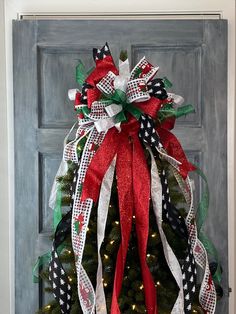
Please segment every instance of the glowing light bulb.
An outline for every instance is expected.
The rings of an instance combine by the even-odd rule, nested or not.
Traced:
[[[153,238],[155,238],[157,234],[155,233],[154,233],[150,236]]]
[[[132,306],[132,310],[135,310],[136,306],[134,303]]]
[[[151,255],[149,254],[147,254],[148,259]]]
[[[115,221],[115,224],[118,225],[119,225],[119,221]]]
[[[109,256],[105,254],[104,253],[104,258],[107,259],[109,258]]]
[[[110,242],[111,246],[115,241],[113,240],[111,240]]]
[[[141,290],[144,288],[143,284],[138,288]]]
[[[160,282],[158,281],[157,280],[157,285],[160,286]]]
[[[104,283],[104,287],[107,287],[108,284],[105,282]]]

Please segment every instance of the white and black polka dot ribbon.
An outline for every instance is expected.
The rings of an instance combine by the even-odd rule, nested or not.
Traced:
[[[53,293],[55,299],[60,306],[61,312],[63,314],[69,314],[71,309],[72,293],[72,288],[69,279],[61,262],[58,254],[58,250],[59,246],[63,243],[68,235],[71,234],[71,223],[74,194],[77,176],[77,168],[74,172],[74,179],[71,188],[71,210],[67,212],[67,213],[61,220],[58,225],[56,229],[52,247],[51,259],[49,265],[49,279],[52,285]]]
[[[101,48],[103,49],[99,49],[95,48],[93,50],[93,56],[95,63],[97,60],[101,60],[107,57],[107,56],[111,56],[111,53],[108,45],[107,43]]]
[[[67,275],[61,263],[57,250],[59,245],[64,241],[66,237],[71,231],[71,211],[69,211],[62,219],[58,226],[56,230],[55,237],[52,247],[52,251],[51,260],[49,264],[49,279],[52,285],[54,297],[59,304],[61,309],[61,313],[65,314],[69,314],[71,307],[72,289]]]
[[[189,238],[187,229],[184,218],[179,214],[177,209],[171,204],[168,183],[165,171],[163,170],[160,176],[161,180],[162,188],[162,210],[163,219],[169,223],[171,227],[179,236],[187,241],[187,248],[185,256],[183,260],[179,261],[181,265],[182,276],[184,293],[184,306],[185,314],[191,313],[192,305],[193,298],[196,290],[196,267],[191,245]],[[140,126],[139,137],[143,143],[158,151],[162,146],[159,136],[155,129],[155,125],[153,119],[149,116],[143,114],[140,119]]]
[[[82,87],[81,94],[81,104],[86,105],[88,105],[87,93],[88,89],[91,89],[92,87],[91,85],[86,82],[84,82]]]
[[[167,92],[165,88],[165,85],[162,79],[158,78],[156,78],[147,83],[148,93],[149,91],[150,96],[155,97],[159,99],[163,100],[167,98],[168,98],[168,96]]]

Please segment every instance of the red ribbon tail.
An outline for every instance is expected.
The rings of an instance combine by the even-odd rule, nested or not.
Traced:
[[[158,314],[156,299],[156,290],[154,282],[151,273],[147,264],[146,257],[147,244],[149,231],[149,217],[150,195],[150,176],[149,171],[144,154],[143,149],[138,138],[134,138],[133,153],[133,181],[134,201],[135,215],[136,229],[138,241],[138,245],[140,261],[144,286],[145,300],[147,312],[149,314]]]
[[[121,236],[121,242],[117,257],[115,273],[114,280],[112,300],[111,309],[111,314],[119,314],[120,312],[118,304],[118,300],[122,285],[123,278],[126,258],[132,225],[133,207],[132,183],[132,148],[129,142],[127,137],[124,137],[120,146],[117,153],[116,169],[117,181],[118,194],[119,202],[120,220]]]
[[[96,204],[100,191],[100,187],[104,176],[116,153],[119,142],[119,133],[115,128],[111,128],[107,133],[104,140],[101,145],[98,149],[90,164],[86,173],[85,179],[83,185],[81,200],[83,201],[88,198],[91,198]]]

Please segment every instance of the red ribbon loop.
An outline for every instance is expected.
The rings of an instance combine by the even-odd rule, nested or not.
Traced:
[[[196,169],[188,160],[179,141],[178,140],[175,135],[165,128],[160,127],[156,129],[160,137],[161,142],[167,152],[167,154],[171,156],[181,163],[179,167],[180,173],[185,180],[186,176],[187,178],[188,172],[196,170]]]

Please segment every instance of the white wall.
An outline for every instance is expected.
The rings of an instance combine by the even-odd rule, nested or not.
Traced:
[[[181,13],[196,12],[201,13],[216,12],[220,12],[223,18],[228,19],[229,24],[228,43],[228,145],[228,181],[229,227],[229,252],[230,286],[233,290],[230,299],[230,313],[236,313],[236,308],[234,303],[235,287],[235,233],[234,229],[235,223],[235,214],[234,210],[235,202],[235,185],[234,181],[235,169],[234,161],[235,157],[235,55],[235,0],[171,0],[166,1],[148,0],[115,0],[66,0],[0,0],[0,111],[0,125],[1,129],[0,144],[0,206],[1,210],[0,229],[0,250],[1,254],[0,263],[0,295],[1,313],[10,314],[14,314],[14,254],[13,247],[14,232],[13,221],[14,214],[13,210],[14,206],[13,191],[14,182],[13,161],[14,153],[13,140],[13,106],[12,83],[12,55],[11,20],[17,18],[17,13],[37,13],[41,12],[54,13],[69,13],[98,12],[102,13],[109,12],[116,13],[129,12],[133,13],[162,12]],[[2,11],[5,3],[5,12]],[[4,12],[5,14],[5,26],[4,23]]]

